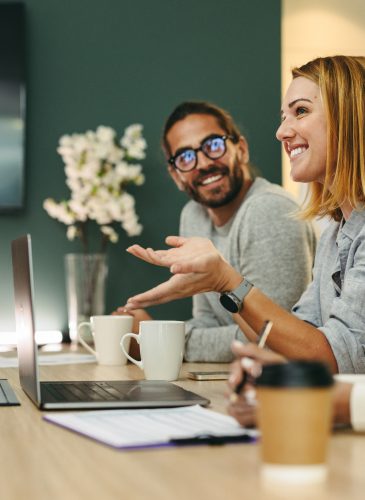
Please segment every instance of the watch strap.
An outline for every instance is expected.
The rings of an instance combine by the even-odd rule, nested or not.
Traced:
[[[238,298],[240,302],[244,302],[243,301],[245,297],[249,292],[253,286],[253,284],[245,278],[244,278],[240,285],[235,289],[230,293],[232,293]]]
[[[244,278],[238,287],[233,290],[229,292],[223,292],[220,297],[220,302],[226,309],[232,313],[238,313],[242,308],[244,299],[249,292],[253,286],[253,284],[245,278]]]

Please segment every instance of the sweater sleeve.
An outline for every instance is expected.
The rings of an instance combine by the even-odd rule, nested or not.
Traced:
[[[244,212],[241,217],[237,229],[237,247],[232,246],[232,251],[238,254],[231,258],[239,260],[239,271],[258,288],[280,306],[288,310],[296,303],[311,279],[314,253],[315,249],[315,239],[313,229],[309,223],[296,219],[294,213],[297,207],[291,199],[275,194],[265,194],[253,198],[247,201]]]
[[[237,339],[244,342],[245,338],[237,324],[233,322],[231,317],[228,313],[225,319],[226,313],[217,300],[217,294],[210,292],[211,293],[200,294],[193,297],[193,318],[186,323],[186,335],[185,360],[191,362],[231,362],[233,358],[231,348],[231,344],[233,340]],[[216,304],[216,308],[212,308],[212,302]]]
[[[276,302],[289,310],[296,302],[310,280],[315,242],[313,230],[309,224],[297,220],[289,215],[298,207],[293,201],[285,196],[266,192],[245,202],[236,216],[229,238],[226,257],[233,266]],[[218,294],[212,292],[193,297],[193,317],[187,323],[185,359],[189,361],[218,362],[228,362],[232,361],[231,344],[234,339],[246,342],[246,338],[231,316],[220,304]],[[180,223],[180,235],[185,236],[199,235],[209,237],[210,221],[202,215],[202,209],[190,203],[183,210]]]
[[[193,297],[193,304],[192,317],[186,324],[186,333],[185,360],[191,362],[228,362],[232,361],[233,357],[231,350],[231,344],[234,339],[246,340],[241,331],[228,312],[224,310],[219,301],[218,294],[212,292],[197,295]],[[187,237],[200,235],[201,236],[210,237],[209,230],[211,223],[201,207],[190,201],[183,209],[180,220],[180,235]]]

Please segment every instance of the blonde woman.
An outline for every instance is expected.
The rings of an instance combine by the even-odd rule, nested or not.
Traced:
[[[364,58],[341,56],[334,56],[316,59],[292,71],[293,79],[284,98],[282,109],[282,120],[277,135],[290,159],[292,177],[295,181],[309,183],[311,192],[308,204],[302,215],[306,218],[327,215],[332,221],[324,232],[318,246],[313,273],[313,281],[290,313],[279,307],[250,282],[250,276],[242,276],[225,261],[209,240],[198,238],[167,237],[166,242],[172,249],[156,251],[135,245],[127,249],[130,253],[150,263],[168,267],[173,275],[168,281],[146,292],[129,299],[128,308],[139,308],[161,303],[207,291],[214,291],[221,294],[221,303],[251,326],[253,331],[258,332],[265,320],[272,320],[274,325],[267,343],[270,348],[289,359],[321,360],[327,363],[333,372],[365,373],[365,144],[365,126],[364,97],[365,79]],[[255,335],[250,333],[248,340],[255,341]]]

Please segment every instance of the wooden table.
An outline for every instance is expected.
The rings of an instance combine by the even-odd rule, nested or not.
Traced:
[[[0,368],[0,378],[8,378],[21,403],[20,407],[0,407],[0,500],[92,500],[127,499],[176,500],[184,499],[215,500],[252,500],[301,499],[356,500],[365,498],[365,436],[348,432],[336,432],[331,439],[329,458],[329,479],[323,486],[294,488],[282,487],[270,488],[260,482],[260,461],[259,444],[238,444],[215,447],[206,446],[126,452],[118,451],[43,421],[42,414],[25,395],[20,388],[17,368]],[[134,364],[120,368],[100,366],[92,364],[44,366],[40,369],[41,380],[91,380],[134,379],[141,378],[141,371]],[[179,382],[181,386],[205,396],[211,400],[211,408],[221,412],[225,411],[224,393],[227,385],[224,381],[211,381],[197,382],[186,379],[187,370],[227,369],[227,365],[207,364],[184,364]]]

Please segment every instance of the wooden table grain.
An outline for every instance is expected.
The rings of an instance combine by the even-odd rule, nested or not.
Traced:
[[[183,500],[187,499],[212,500],[254,500],[304,499],[317,500],[361,500],[365,498],[365,435],[355,434],[349,431],[336,431],[331,438],[329,453],[329,475],[326,483],[319,486],[294,487],[265,485],[260,479],[260,444],[235,444],[231,445],[157,449],[124,452],[113,449],[46,422],[42,418],[42,414],[20,389],[17,368],[0,368],[0,378],[8,378],[21,403],[20,407],[0,407],[0,500],[110,500],[114,499],[133,500]],[[124,367],[105,367],[91,363],[85,364],[42,366],[40,370],[41,380],[95,380],[140,379],[143,375],[136,366],[128,364]],[[178,384],[211,399],[211,409],[225,413],[226,381],[192,381],[185,376],[188,370],[218,370],[227,369],[227,365],[211,364],[184,364]]]

